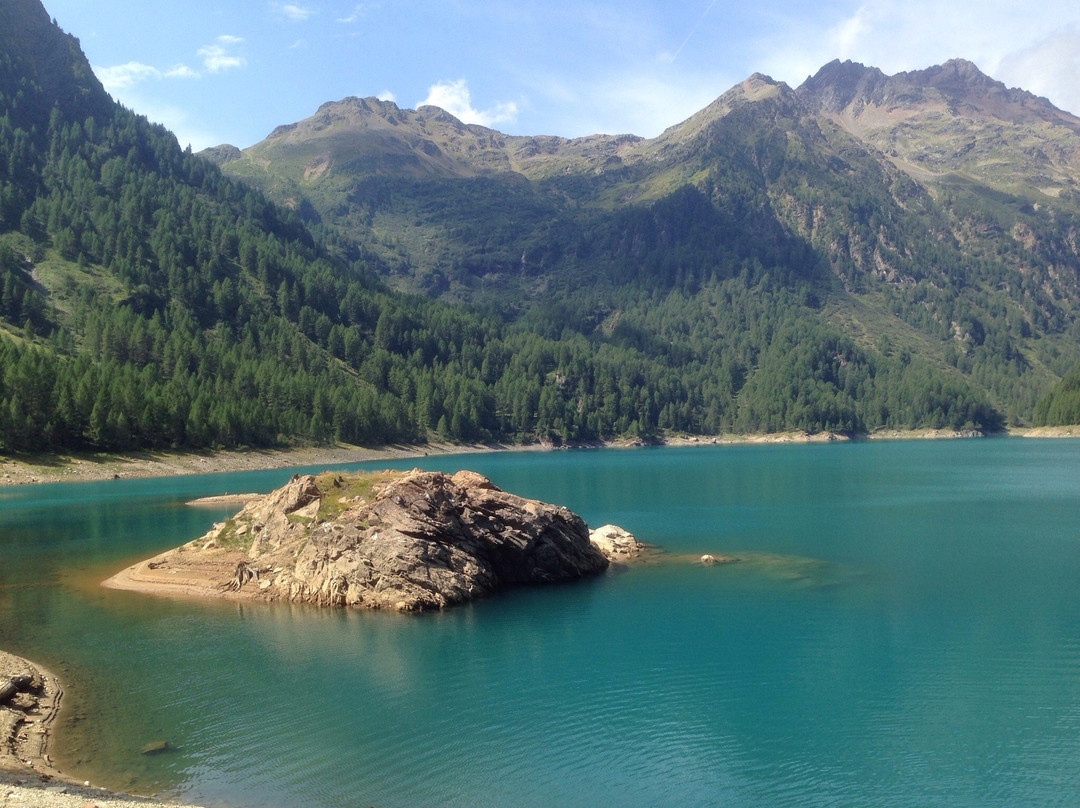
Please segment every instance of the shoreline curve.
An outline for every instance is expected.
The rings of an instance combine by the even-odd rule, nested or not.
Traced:
[[[50,670],[25,658],[0,650],[0,684],[5,684],[14,677],[31,677],[32,685],[19,689],[14,695],[0,703],[0,800],[5,805],[25,805],[40,808],[85,808],[88,804],[100,808],[199,808],[174,801],[126,794],[92,786],[87,780],[80,780],[56,767],[49,754],[52,738],[52,728],[60,711],[63,691],[60,681]]]
[[[214,452],[135,452],[123,454],[68,454],[29,456],[0,455],[0,488],[18,485],[191,475],[227,472],[268,470],[304,466],[327,466],[376,461],[507,451],[546,451],[574,448],[634,448],[652,445],[676,447],[848,442],[853,441],[949,439],[983,437],[977,433],[944,429],[918,429],[914,430],[882,430],[852,437],[829,432],[811,433],[797,431],[759,434],[671,435],[650,441],[627,439],[558,446],[545,443],[514,444],[496,443],[464,444],[437,443],[367,447],[344,444],[330,446],[283,449],[245,449]],[[998,434],[1007,437],[1036,438],[1080,438],[1080,425],[1061,427],[1015,427]]]

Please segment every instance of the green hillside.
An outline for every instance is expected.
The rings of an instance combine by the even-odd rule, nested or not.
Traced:
[[[1022,187],[1004,190],[960,171],[927,184],[850,133],[805,92],[755,76],[661,138],[516,138],[462,123],[434,107],[413,111],[366,99],[324,105],[314,120],[284,127],[245,154],[223,146],[205,157],[182,152],[171,134],[111,102],[90,71],[76,41],[56,27],[36,0],[13,0],[0,7],[0,452],[261,446],[292,443],[502,439],[572,441],[656,434],[937,427],[988,431],[1032,420],[1037,402],[1080,358],[1076,329],[1076,214],[1066,182],[1051,196]]]
[[[517,325],[556,334],[568,325],[589,340],[609,339],[602,326],[608,316],[655,339],[648,310],[676,292],[692,302],[673,316],[687,318],[670,342],[715,368],[714,357],[681,336],[695,329],[697,295],[753,289],[792,317],[856,346],[874,366],[872,387],[895,385],[895,361],[913,362],[938,385],[995,411],[1005,423],[1026,424],[1033,420],[1036,401],[1080,358],[1075,314],[1080,300],[1080,120],[1023,91],[1007,89],[964,61],[893,77],[860,65],[832,63],[796,90],[757,74],[656,139],[597,137],[575,140],[514,137],[460,122],[429,107],[414,111],[366,98],[324,104],[314,117],[279,129],[251,149],[218,154],[225,172],[245,179],[382,258],[388,282],[400,288],[495,311]],[[938,419],[924,412],[910,419],[866,389],[851,395],[858,427],[929,425]],[[753,346],[730,359],[752,379],[772,338],[772,322]],[[779,403],[750,401],[751,385],[724,412],[786,409]],[[747,416],[726,421],[733,428],[779,428],[774,419]],[[592,318],[565,319],[564,307],[594,311]],[[745,310],[733,318],[752,322],[759,315]]]

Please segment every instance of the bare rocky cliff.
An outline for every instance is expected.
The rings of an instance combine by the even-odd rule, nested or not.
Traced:
[[[479,474],[462,470],[454,475],[416,470],[363,475],[296,476],[281,489],[247,503],[232,519],[217,525],[202,538],[129,569],[107,584],[131,588],[166,590],[173,587],[269,600],[410,611],[437,609],[489,595],[505,587],[563,582],[596,574],[609,567],[610,559],[592,540],[585,522],[568,509],[506,493]],[[610,558],[624,561],[635,554],[636,540],[624,538]]]

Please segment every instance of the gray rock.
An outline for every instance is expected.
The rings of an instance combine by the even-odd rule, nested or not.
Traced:
[[[594,530],[590,533],[590,540],[611,563],[630,561],[639,557],[645,549],[645,545],[639,541],[630,533],[619,526],[608,524]]]
[[[356,479],[333,476],[293,478],[285,487],[249,504],[232,520],[236,525],[264,524],[249,547],[246,564],[264,576],[249,588],[253,596],[319,604],[413,611],[437,609],[489,595],[503,587],[563,582],[604,571],[609,562],[591,541],[584,521],[566,508],[530,500],[502,491],[478,473],[463,471],[453,475],[415,470],[407,473],[386,472],[366,496],[344,496]],[[209,534],[187,547],[200,549],[217,536]]]

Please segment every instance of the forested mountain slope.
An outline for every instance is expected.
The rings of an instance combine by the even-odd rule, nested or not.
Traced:
[[[797,89],[756,74],[652,141],[629,136],[568,139],[516,137],[460,122],[438,109],[405,110],[371,98],[325,103],[312,118],[283,127],[247,150],[219,149],[211,155],[229,173],[255,183],[311,220],[335,227],[383,258],[392,284],[436,297],[491,307],[512,321],[558,333],[566,324],[589,340],[604,339],[611,324],[657,338],[655,309],[674,295],[681,298],[661,343],[680,346],[707,363],[709,348],[682,340],[710,316],[693,305],[720,291],[731,300],[752,287],[791,316],[850,342],[881,368],[915,360],[922,374],[995,408],[1009,423],[1029,423],[1037,401],[1080,357],[1076,312],[1080,297],[1080,120],[1023,91],[1008,89],[963,61],[891,77],[857,64],[833,62]],[[738,378],[752,380],[773,337],[766,326],[753,345],[729,351],[730,331],[718,333],[714,349],[727,354]],[[854,408],[863,428],[912,422],[890,405]],[[724,418],[736,427],[780,428],[772,417]],[[784,403],[770,402],[785,425],[797,425]],[[732,322],[757,322],[758,312],[731,312]],[[787,368],[793,374],[821,377],[819,370]],[[866,403],[867,392],[851,391],[854,400]],[[748,404],[754,384],[738,394]]]
[[[294,440],[378,442],[424,439],[432,429],[451,439],[544,434],[565,398],[554,373],[555,355],[579,362],[593,376],[656,372],[656,367],[629,350],[605,359],[588,356],[588,349],[502,335],[500,323],[441,305],[388,292],[360,252],[314,236],[295,215],[178,147],[173,135],[112,103],[93,77],[76,41],[58,29],[35,0],[13,0],[0,7],[0,450],[264,445]],[[636,392],[630,389],[624,401],[614,402],[600,428],[609,433],[625,430],[637,416]],[[514,410],[499,402],[515,395],[528,402]]]
[[[303,327],[320,328],[326,315],[373,320],[390,307],[375,281],[318,245],[294,217],[179,148],[170,134],[112,103],[90,72],[76,42],[53,26],[39,3],[17,0],[0,9],[0,222],[0,308],[6,331],[0,342],[0,445],[8,449],[153,447],[276,442],[284,436],[327,437],[333,424],[350,439],[386,440],[414,433],[401,400],[364,382],[310,339]]]
[[[572,441],[677,431],[864,430],[928,426],[988,430],[1031,419],[1036,401],[1076,360],[1074,219],[1066,182],[1056,197],[1022,198],[969,177],[932,187],[821,113],[800,92],[756,76],[662,137],[516,138],[462,124],[438,109],[406,110],[368,100],[329,105],[314,120],[283,129],[245,155],[223,146],[213,156],[245,181],[226,176],[213,162],[180,150],[173,135],[112,102],[93,76],[75,40],[55,26],[37,0],[9,0],[0,7],[0,451],[229,446],[336,440],[376,443],[444,438]]]

